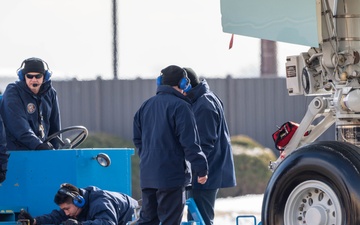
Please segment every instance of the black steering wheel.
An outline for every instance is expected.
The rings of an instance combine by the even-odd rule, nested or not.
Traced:
[[[55,139],[56,144],[58,144],[57,148],[55,149],[71,149],[75,148],[79,145],[84,142],[88,135],[88,130],[83,126],[72,126],[63,129],[51,135],[42,142],[47,143],[48,143],[52,140]]]

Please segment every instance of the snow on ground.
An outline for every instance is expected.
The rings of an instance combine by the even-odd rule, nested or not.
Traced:
[[[263,198],[263,194],[259,195],[249,195],[230,198],[221,198],[216,200],[215,205],[215,215],[214,224],[225,225],[236,225],[236,218],[241,215],[241,216],[246,215],[254,215],[258,224],[260,222],[262,202]],[[244,218],[238,218],[238,224],[254,224],[254,219],[250,218],[246,219]],[[250,221],[252,223],[247,223]]]
[[[215,214],[214,225],[254,225],[254,218],[250,217],[246,218],[238,216],[245,216],[254,215],[256,218],[256,225],[261,221],[261,211],[263,196],[263,194],[259,195],[249,195],[236,197],[226,198],[218,198],[215,203]],[[238,224],[237,221],[237,216],[238,217]]]
[[[259,195],[249,195],[230,198],[221,198],[216,200],[215,205],[215,214],[214,225],[237,225],[236,220],[238,216],[250,215],[254,215],[256,218],[256,222],[259,223],[261,219],[261,211],[263,196],[263,194]],[[246,219],[242,217],[238,219],[238,225],[254,225],[254,218],[248,218]]]

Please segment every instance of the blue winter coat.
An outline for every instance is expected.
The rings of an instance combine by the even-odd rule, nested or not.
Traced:
[[[192,100],[192,107],[196,120],[200,139],[201,147],[207,158],[209,167],[209,176],[207,182],[203,185],[199,185],[195,179],[192,183],[194,189],[215,189],[236,186],[236,182],[233,157],[229,131],[225,117],[222,101],[209,89],[209,86],[206,80],[202,80],[198,85],[190,90],[186,95]]]
[[[0,107],[0,113],[2,116],[6,131],[7,145],[8,150],[33,150],[47,138],[47,137],[61,129],[60,124],[60,116],[58,100],[56,91],[52,86],[50,80],[43,83],[38,94],[34,94],[27,86],[25,81],[19,81],[9,84],[4,92],[2,101]],[[39,130],[41,120],[44,128],[44,136],[43,138]]]
[[[191,169],[195,176],[203,176],[207,175],[208,167],[206,158],[199,144],[199,138],[194,117],[189,100],[179,92],[170,86],[160,85],[157,90],[157,94],[144,102],[134,116],[133,137],[133,141],[137,149],[140,160],[140,180],[141,188],[155,188],[160,189],[165,188],[184,187],[191,183]],[[190,169],[188,161],[192,164]]]
[[[131,220],[131,216],[134,208],[138,207],[138,203],[136,200],[125,194],[117,192],[113,192],[99,189],[99,188],[94,186],[90,186],[85,188],[80,188],[80,195],[85,199],[85,205],[81,208],[82,210],[75,220],[79,221],[83,225],[124,225]],[[58,210],[54,210],[49,214],[44,215],[35,217],[36,221],[36,224],[60,224],[70,218],[60,209]]]
[[[7,167],[9,155],[7,152],[6,143],[5,129],[4,128],[2,119],[0,114],[0,171],[6,171],[7,169]]]

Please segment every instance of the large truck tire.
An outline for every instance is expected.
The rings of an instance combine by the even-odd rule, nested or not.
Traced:
[[[360,149],[354,145],[346,143],[334,141],[322,141],[303,146],[291,154],[280,164],[271,177],[265,190],[262,208],[262,225],[349,225],[360,224]]]

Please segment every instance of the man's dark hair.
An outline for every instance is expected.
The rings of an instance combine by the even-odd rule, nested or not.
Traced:
[[[65,183],[61,185],[60,188],[56,194],[54,198],[54,202],[58,205],[65,203],[72,203],[73,201],[73,197],[71,196],[75,196],[80,195],[80,189],[75,186],[71,184]]]

